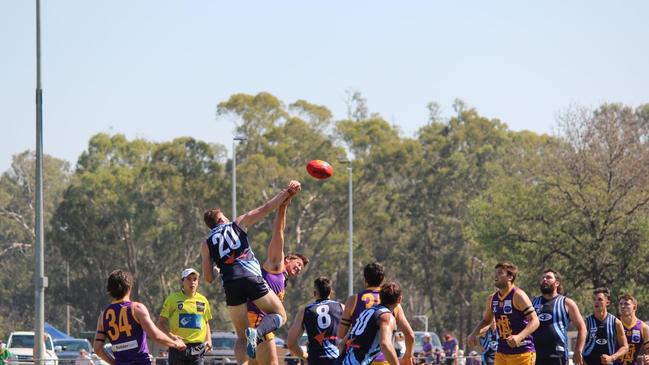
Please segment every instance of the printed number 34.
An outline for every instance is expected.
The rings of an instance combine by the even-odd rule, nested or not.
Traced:
[[[131,336],[132,332],[132,327],[128,319],[127,311],[127,307],[121,307],[118,319],[116,316],[115,310],[111,308],[107,310],[104,317],[108,322],[109,329],[108,329],[107,333],[112,342],[119,338],[120,333],[124,333],[128,336]]]

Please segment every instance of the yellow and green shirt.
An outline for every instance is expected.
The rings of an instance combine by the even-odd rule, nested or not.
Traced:
[[[183,338],[185,343],[201,343],[206,340],[207,330],[207,323],[212,317],[211,311],[208,300],[202,295],[197,293],[192,297],[186,296],[182,291],[178,291],[171,294],[167,297],[163,305],[160,316],[168,319],[170,332]]]

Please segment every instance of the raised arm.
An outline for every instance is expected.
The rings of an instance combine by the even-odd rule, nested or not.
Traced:
[[[287,340],[287,345],[289,349],[293,355],[306,360],[308,356],[299,345],[298,341],[302,334],[304,330],[303,323],[304,314],[304,310],[302,307],[296,314],[293,322],[289,330]]]
[[[415,336],[413,331],[400,303],[394,311],[396,324],[399,330],[404,334],[405,346],[405,352],[403,357],[401,360],[401,365],[412,365],[412,360],[413,352]]]
[[[103,327],[103,319],[102,321],[103,311],[98,320],[97,327],[96,331],[95,338],[93,345],[94,352],[96,353],[99,358],[106,362],[110,365],[115,365],[115,359],[109,354],[105,351],[104,347],[106,339],[106,335],[105,331]]]
[[[291,198],[287,198],[279,207],[275,218],[271,240],[268,249],[267,257],[263,265],[264,269],[270,272],[280,272],[284,271],[284,242],[285,244],[284,233],[286,222],[286,214]]]
[[[572,323],[573,323],[577,330],[577,337],[575,345],[573,358],[573,362],[579,365],[583,365],[583,352],[587,331],[585,323],[579,309],[578,305],[570,298],[566,298],[565,303],[569,318]]]
[[[468,339],[468,344],[471,346],[477,346],[478,344],[477,340],[478,334],[491,325],[494,320],[494,318],[491,306],[493,295],[489,295],[483,314],[483,318],[473,331],[469,334]]]
[[[150,337],[155,341],[164,346],[172,347],[177,349],[183,351],[186,347],[182,339],[173,339],[156,327],[151,319],[147,308],[142,304],[134,301],[133,306],[133,314],[147,334]]]
[[[278,208],[286,199],[295,195],[302,189],[299,182],[294,180],[289,182],[287,188],[283,190],[261,206],[252,210],[245,214],[240,216],[235,219],[236,223],[243,229],[244,229],[260,221],[267,215]]]

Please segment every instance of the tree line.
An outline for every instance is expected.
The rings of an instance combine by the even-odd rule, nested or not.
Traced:
[[[347,296],[347,165],[340,158],[351,158],[353,177],[355,290],[363,288],[362,266],[375,260],[386,264],[388,278],[399,280],[404,290],[404,307],[415,329],[423,329],[422,316],[428,316],[430,329],[468,333],[481,315],[486,295],[493,291],[492,268],[498,261],[513,261],[521,269],[517,282],[532,296],[539,294],[538,283],[542,270],[548,266],[563,273],[565,287],[586,314],[591,310],[590,291],[597,286],[609,286],[614,294],[631,293],[639,299],[639,317],[649,318],[649,293],[642,289],[649,278],[649,210],[649,103],[635,108],[621,104],[604,104],[594,109],[572,108],[559,118],[555,136],[511,130],[500,120],[485,117],[459,100],[454,104],[455,116],[442,119],[437,104],[429,104],[430,116],[414,137],[403,137],[398,128],[369,110],[360,93],[350,97],[348,118],[336,121],[327,107],[301,100],[288,104],[265,92],[254,95],[236,94],[216,106],[217,116],[238,120],[236,132],[246,138],[237,149],[237,203],[239,213],[256,207],[294,178],[303,182],[303,192],[289,206],[286,237],[286,252],[300,252],[311,258],[305,274],[289,281],[285,303],[290,316],[311,297],[313,279],[323,274],[332,278],[338,299]],[[184,136],[160,143],[100,133],[92,137],[75,165],[48,155],[44,164],[46,243],[46,321],[65,329],[65,306],[70,305],[72,334],[93,329],[106,302],[105,279],[114,268],[127,269],[135,275],[134,298],[147,304],[156,317],[166,295],[180,288],[180,271],[186,267],[200,268],[199,247],[207,232],[201,215],[208,207],[221,206],[225,212],[231,212],[231,161],[224,146]],[[10,169],[0,176],[0,298],[0,336],[33,326],[34,154],[28,151],[15,155]],[[212,328],[230,329],[221,286],[201,283],[200,291],[211,300],[216,314]],[[264,260],[274,215],[249,230],[255,255]],[[334,177],[320,182],[307,176],[303,167],[313,158],[328,160],[334,167]]]

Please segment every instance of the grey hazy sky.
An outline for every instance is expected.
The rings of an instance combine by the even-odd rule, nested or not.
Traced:
[[[426,122],[428,101],[439,101],[446,116],[452,113],[452,100],[460,97],[486,117],[499,118],[515,130],[526,129],[544,133],[552,132],[556,114],[572,104],[592,106],[609,101],[634,105],[649,102],[649,1],[335,1],[185,1],[143,0],[133,1],[43,0],[43,23],[44,152],[74,163],[92,135],[102,131],[161,141],[187,135],[231,146],[232,121],[215,119],[215,105],[234,93],[270,92],[287,103],[302,99],[329,107],[337,118],[345,117],[345,90],[360,90],[369,102],[369,108],[400,127],[404,136],[411,136]],[[0,2],[0,42],[2,62],[0,73],[0,172],[8,169],[12,155],[35,146],[35,89],[35,0],[4,0]]]

